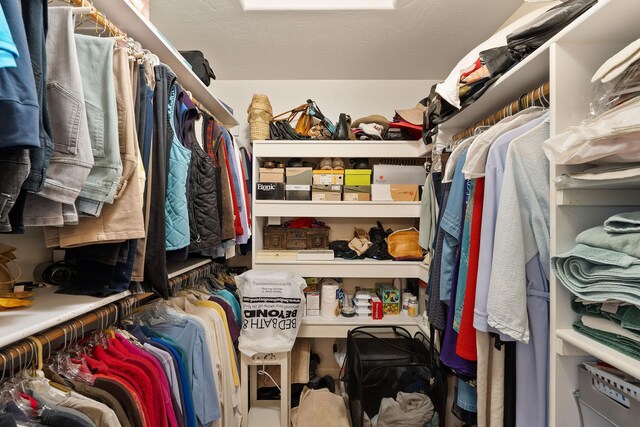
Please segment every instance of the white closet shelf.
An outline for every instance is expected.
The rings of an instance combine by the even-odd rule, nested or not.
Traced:
[[[428,327],[424,326],[422,317],[409,317],[405,312],[398,315],[385,315],[382,319],[374,320],[368,316],[364,317],[356,316],[349,318],[341,316],[333,318],[326,318],[319,316],[309,316],[303,317],[302,323],[298,333],[298,337],[321,338],[346,338],[349,331],[357,327],[366,326],[398,326],[403,327],[413,334],[419,331],[425,333],[428,337]]]
[[[556,201],[559,206],[640,206],[640,189],[571,189],[569,190],[560,190],[556,191]]]
[[[346,158],[351,157],[388,158],[414,158],[424,156],[430,149],[420,141],[364,141],[354,140],[344,141],[322,140],[262,140],[253,142],[253,155],[257,158],[279,158],[284,156],[309,158],[336,157]]]
[[[342,217],[355,218],[420,218],[420,202],[401,202],[367,201],[356,202],[342,201],[283,201],[261,200],[255,202],[253,214],[257,217],[301,217],[338,218]]]
[[[0,311],[0,348],[79,316],[87,313],[131,295],[130,290],[103,298],[99,298],[88,296],[76,295],[56,294],[57,287],[36,288],[33,303],[30,307],[18,309]]]
[[[584,356],[581,352],[585,353],[601,360],[619,369],[624,372],[637,378],[640,378],[640,361],[617,351],[612,348],[598,342],[572,329],[558,329],[556,333],[557,338],[562,341],[569,344],[570,348],[560,345],[557,346],[559,355],[564,356]],[[575,349],[582,351],[577,353]]]
[[[184,89],[189,91],[201,104],[223,124],[228,127],[233,127],[239,125],[232,114],[220,100],[216,98],[195,74],[188,63],[153,24],[147,19],[132,5],[128,1],[120,0],[92,0],[93,5],[118,27],[142,44],[143,48],[147,49],[159,57],[160,61],[170,67],[176,75],[179,82]]]
[[[184,261],[168,261],[167,264],[168,278],[170,279],[190,271],[201,266],[211,263],[212,259],[207,258],[203,259],[201,258],[199,259],[188,259]]]
[[[584,42],[600,40],[623,40],[628,27],[623,25],[617,30],[610,25],[602,24],[602,22],[632,22],[637,17],[627,14],[621,13],[621,8],[612,7],[612,0],[601,0],[590,9],[567,26],[543,45],[507,72],[492,85],[481,98],[452,118],[439,126],[448,133],[455,133],[468,127],[494,113],[519,97],[549,80],[550,50],[551,45],[558,42]],[[612,32],[618,35],[612,37]]]
[[[381,261],[368,259],[360,260],[350,260],[336,259],[332,261],[306,261],[284,260],[254,260],[254,269],[284,271],[288,271],[296,273],[303,277],[331,277],[354,278],[382,278],[386,277],[403,278],[409,278],[424,277],[424,270],[422,266],[423,262],[419,261]]]

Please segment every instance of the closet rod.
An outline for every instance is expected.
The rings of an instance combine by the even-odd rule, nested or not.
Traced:
[[[105,329],[130,316],[136,308],[156,298],[156,294],[150,293],[133,295],[90,312],[10,345],[0,349],[0,379],[10,377],[16,372],[31,367],[39,360],[46,360],[55,353],[66,348],[94,332]]]
[[[79,8],[88,9],[90,12],[85,15],[108,31],[110,36],[115,37],[128,37],[126,32],[122,30],[107,19],[105,15],[96,8],[88,0],[63,0],[66,2]],[[193,96],[189,91],[189,95],[192,101],[197,107],[205,112],[212,117],[216,117],[204,107],[203,104],[193,97]]]
[[[478,127],[487,126],[492,126],[505,118],[513,115],[520,111],[535,105],[539,105],[549,107],[550,86],[549,81],[536,88],[524,94],[517,100],[510,103],[495,113],[488,116],[484,119],[461,132],[455,134],[451,139],[455,141],[473,136]]]
[[[126,37],[126,33],[120,29],[107,19],[105,15],[94,7],[91,3],[85,0],[66,0],[71,4],[83,8],[89,8],[90,12],[85,15],[108,31],[110,36],[115,36]]]
[[[219,271],[223,268],[224,265],[219,263],[211,262],[169,279],[169,294],[173,296],[178,292],[185,289],[210,275]]]

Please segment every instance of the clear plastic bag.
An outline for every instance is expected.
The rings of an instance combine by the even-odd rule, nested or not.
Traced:
[[[603,113],[640,95],[640,59],[629,65],[622,74],[609,82],[606,78],[596,81],[590,106],[589,117],[597,117]]]

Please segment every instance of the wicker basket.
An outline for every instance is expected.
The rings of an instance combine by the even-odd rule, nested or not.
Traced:
[[[271,115],[273,115],[272,105],[271,107],[270,101],[267,95],[259,94],[253,94],[252,101],[247,111],[249,114],[253,111],[258,110],[265,111]]]
[[[273,111],[269,99],[266,95],[258,94],[254,94],[250,105],[247,111],[248,115],[248,121],[250,125],[250,135],[251,141],[269,139],[270,135],[269,128],[269,124],[273,118]]]

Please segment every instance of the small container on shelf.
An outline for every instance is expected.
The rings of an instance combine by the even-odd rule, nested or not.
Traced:
[[[312,201],[341,201],[342,195],[342,185],[315,185],[315,183],[312,187]]]
[[[286,167],[286,183],[289,185],[303,185],[308,186],[312,185],[312,167]]]
[[[343,201],[371,201],[371,185],[351,186],[345,185],[343,191]]]
[[[344,178],[345,185],[354,186],[366,186],[371,185],[371,169],[346,169],[345,172],[345,180]]]
[[[257,182],[256,185],[256,200],[285,200],[285,183],[269,182]]]
[[[285,188],[286,196],[286,200],[290,200],[305,201],[311,200],[311,185],[300,185],[296,184],[292,185],[288,183]]]
[[[371,189],[372,201],[404,201],[408,202],[415,201],[419,201],[419,185],[392,184],[372,184]]]
[[[259,182],[264,183],[284,183],[285,179],[284,168],[259,168],[259,175],[260,179]]]
[[[376,320],[380,320],[382,319],[384,315],[383,310],[383,304],[379,297],[372,297],[371,301],[371,305],[372,319]]]
[[[408,313],[409,317],[418,317],[419,313],[419,306],[417,298],[418,297],[412,296],[409,298],[408,305]]]
[[[405,165],[397,165],[377,164],[373,166],[373,184],[396,184],[419,185],[423,185],[426,179],[426,170],[423,166]]]
[[[313,170],[313,185],[344,185],[344,170]]]

